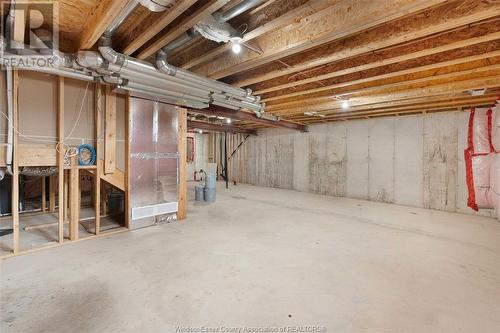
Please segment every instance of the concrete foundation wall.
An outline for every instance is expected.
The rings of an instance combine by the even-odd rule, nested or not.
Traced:
[[[463,154],[467,141],[468,112],[443,112],[416,116],[394,117],[341,122],[310,126],[308,134],[278,129],[263,130],[258,137],[250,137],[237,152],[243,164],[230,176],[232,180],[261,186],[291,189],[334,196],[343,196],[455,212],[474,214],[472,210],[466,207],[467,192]],[[481,210],[479,215],[494,216],[492,210]]]

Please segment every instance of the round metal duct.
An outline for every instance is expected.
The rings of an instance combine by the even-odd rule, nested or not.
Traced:
[[[139,1],[142,5],[150,10],[150,11],[159,12],[163,11],[170,7],[170,5],[172,5],[174,1],[172,0],[139,0]]]

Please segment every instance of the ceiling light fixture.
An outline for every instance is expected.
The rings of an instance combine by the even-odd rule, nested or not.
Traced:
[[[231,48],[233,53],[238,54],[240,53],[242,49],[241,45],[242,39],[239,37],[234,37],[230,39],[232,40],[231,41],[232,47]]]
[[[227,118],[226,121],[227,124],[230,124],[232,120],[229,118]]]
[[[346,110],[347,109],[350,107],[350,104],[348,100],[343,100],[345,101],[342,101],[341,105],[342,109]]]

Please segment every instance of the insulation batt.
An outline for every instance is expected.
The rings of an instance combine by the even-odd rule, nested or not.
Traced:
[[[489,154],[487,155],[482,155],[472,156],[472,168],[474,184],[475,197],[476,203],[478,208],[492,208],[493,205],[490,188],[490,171],[492,162],[495,156],[494,154]]]
[[[492,142],[496,152],[500,152],[500,100],[497,100],[497,104],[496,105],[492,110]]]
[[[485,154],[490,153],[490,146],[488,126],[488,112],[489,108],[476,108],[475,111],[472,128],[473,133],[472,137],[473,143],[473,154]]]
[[[466,164],[467,182],[469,191],[468,206],[475,210],[482,208],[494,208],[500,220],[500,154],[499,150],[500,146],[500,108],[497,100],[496,106],[492,108],[479,108],[471,110],[469,122],[468,148],[464,151]]]
[[[500,154],[493,154],[492,164],[490,170],[490,181],[491,187],[490,196],[492,204],[496,211],[497,216],[500,220]]]

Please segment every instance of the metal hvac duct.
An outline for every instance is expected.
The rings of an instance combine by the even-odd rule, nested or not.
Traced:
[[[265,2],[267,0],[245,0],[234,6],[227,11],[223,13],[221,12],[217,12],[212,15],[215,20],[220,23],[224,23],[248,10],[257,6]],[[175,49],[185,44],[195,37],[201,33],[193,28],[192,28],[161,49],[168,55]],[[200,29],[204,29],[201,26]]]

